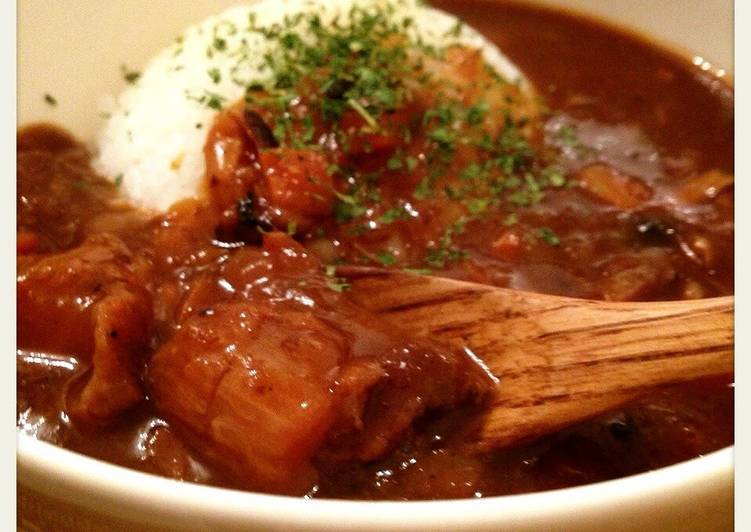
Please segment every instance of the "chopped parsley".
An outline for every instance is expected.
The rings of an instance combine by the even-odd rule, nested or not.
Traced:
[[[206,102],[206,106],[212,109],[217,110],[222,110],[222,102],[226,99],[220,95],[214,94],[209,94],[208,99]]]
[[[459,37],[465,24],[461,20],[457,20],[457,22],[446,32],[445,36],[450,37],[455,37],[453,38]]]
[[[410,273],[418,275],[431,275],[434,271],[428,268],[404,268],[404,271]]]
[[[470,125],[478,125],[482,123],[490,109],[490,107],[488,103],[484,101],[480,101],[472,106],[467,110],[466,118],[466,122]]]
[[[349,290],[352,286],[344,279],[336,276],[336,265],[330,264],[325,267],[326,285],[332,290],[338,292],[343,292]]]
[[[218,84],[221,80],[221,73],[219,69],[217,68],[212,68],[207,71],[207,72],[210,78],[214,84]]]
[[[463,217],[450,226],[445,230],[438,243],[434,248],[428,250],[425,261],[430,267],[441,268],[452,262],[464,259],[468,256],[468,252],[456,246],[453,240],[455,236],[464,232],[467,219]]]
[[[489,198],[474,198],[466,202],[467,210],[472,214],[480,214],[487,210],[490,200]]]
[[[365,121],[371,128],[375,130],[378,128],[378,124],[375,119],[365,108],[365,107],[356,100],[352,98],[347,99],[347,104],[355,110]]]
[[[548,244],[552,246],[560,246],[560,240],[553,230],[547,227],[543,227],[538,230],[538,236],[544,240]]]
[[[519,217],[517,213],[511,213],[506,216],[506,217],[503,222],[503,225],[509,227],[517,224],[519,220]]]
[[[562,145],[567,147],[574,148],[578,147],[580,143],[577,133],[576,127],[569,125],[564,125],[560,127],[557,133],[557,136]]]
[[[427,175],[419,182],[413,193],[413,198],[420,200],[426,199],[432,195],[432,188],[433,180],[431,175]]]
[[[550,167],[543,170],[542,175],[548,182],[552,186],[558,188],[563,187],[567,184],[567,180],[563,174],[557,168]]]
[[[137,71],[131,70],[123,63],[120,68],[123,78],[128,84],[134,84],[141,78],[141,73]]]
[[[53,107],[57,106],[58,102],[57,99],[47,92],[44,96],[44,99],[47,104]]]
[[[360,199],[353,195],[340,193],[335,191],[335,194],[338,200],[334,206],[334,213],[336,220],[340,223],[349,221],[364,214],[367,208],[361,203]]]
[[[484,170],[482,166],[476,162],[472,162],[466,167],[462,171],[460,175],[461,178],[467,180],[476,179],[483,175]]]
[[[226,99],[224,96],[207,90],[204,90],[203,94],[196,96],[187,91],[185,93],[187,98],[195,101],[207,107],[218,111],[222,110]]]
[[[398,220],[408,219],[409,215],[403,206],[399,206],[387,210],[382,213],[378,219],[379,222],[383,224],[390,224]]]
[[[396,264],[397,260],[396,256],[389,251],[385,250],[377,253],[376,256],[380,263],[386,266],[391,266]]]
[[[222,51],[226,50],[227,46],[226,40],[222,38],[218,37],[215,37],[213,41],[212,45],[214,49],[221,52]]]
[[[453,150],[457,132],[445,126],[441,126],[429,132],[427,136],[438,144],[442,148],[446,150]]]
[[[398,170],[403,168],[404,164],[399,156],[395,155],[388,159],[386,166],[388,170]]]

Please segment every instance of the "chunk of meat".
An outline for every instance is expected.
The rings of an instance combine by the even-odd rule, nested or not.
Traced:
[[[302,230],[310,227],[315,221],[320,220],[331,214],[335,197],[332,177],[327,170],[329,164],[323,155],[308,149],[290,149],[280,148],[263,152],[260,157],[264,175],[263,188],[257,190],[258,196],[265,199],[268,216],[276,227],[282,230],[287,230],[288,225],[293,224]]]
[[[25,349],[70,355],[88,365],[88,369],[67,391],[67,406],[70,414],[81,421],[98,424],[107,422],[143,397],[137,372],[137,363],[146,345],[151,312],[151,299],[139,280],[131,254],[121,241],[109,234],[91,238],[75,249],[57,255],[21,257],[18,264],[17,291],[18,319],[18,347]]]
[[[310,149],[278,148],[276,141],[260,114],[244,108],[243,101],[218,115],[208,135],[204,149],[207,163],[207,187],[220,218],[218,222],[220,233],[236,234],[240,225],[255,231],[255,225],[268,230],[271,225],[285,231],[293,226],[304,229],[331,213],[334,197],[333,181],[328,171],[329,161],[321,154]],[[259,153],[259,146],[274,146]]]
[[[494,135],[498,134],[506,127],[509,120],[519,125],[525,136],[535,138],[541,134],[539,121],[540,109],[539,103],[531,94],[531,90],[524,89],[514,80],[500,80],[496,72],[486,66],[481,50],[459,45],[454,45],[449,47],[441,57],[426,57],[420,61],[424,68],[418,74],[429,74],[427,82],[420,82],[420,75],[408,84],[414,83],[417,99],[426,110],[435,106],[437,97],[441,96],[460,101],[468,108],[475,105],[486,108],[479,118],[487,131]]]
[[[177,328],[149,361],[147,380],[157,407],[177,427],[181,428],[204,455],[255,488],[284,493],[303,493],[315,483],[317,473],[311,462],[321,452],[329,461],[372,460],[382,456],[399,442],[415,419],[431,408],[444,408],[483,397],[489,383],[482,372],[463,353],[422,340],[407,342],[389,325],[357,308],[345,295],[329,289],[320,264],[286,234],[275,232],[265,235],[263,248],[244,247],[231,252],[218,268],[205,270],[200,276],[186,281],[190,287],[176,313]]]
[[[220,216],[220,225],[228,231],[232,230],[238,223],[238,201],[246,197],[253,189],[260,178],[260,167],[258,163],[258,150],[254,135],[245,120],[243,112],[243,102],[218,114],[207,136],[204,151],[206,166],[207,189],[212,202]]]
[[[613,301],[635,301],[642,300],[648,297],[651,299],[658,298],[661,292],[667,292],[667,287],[676,279],[676,270],[672,263],[669,250],[662,248],[649,248],[639,252],[620,255],[608,261],[603,271],[605,279],[601,284],[604,298]]]
[[[380,458],[393,449],[417,419],[430,410],[450,408],[473,400],[479,404],[485,397],[488,386],[488,379],[471,361],[450,348],[434,344],[423,339],[392,345],[374,357],[356,358],[343,365],[335,391],[337,410],[337,422],[333,428],[322,453],[327,459],[338,461],[347,460],[370,461]]]
[[[214,306],[210,313],[193,315],[185,321],[179,331],[155,353],[149,365],[148,380],[158,407],[186,428],[195,436],[200,449],[214,460],[241,477],[276,491],[301,493],[315,482],[315,473],[308,461],[324,437],[333,420],[332,395],[333,371],[346,351],[346,343],[343,335],[308,312],[281,307],[262,302],[225,302]]]

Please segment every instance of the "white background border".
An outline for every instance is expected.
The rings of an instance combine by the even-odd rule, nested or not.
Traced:
[[[0,148],[2,152],[3,178],[0,182],[6,207],[0,213],[3,219],[0,241],[7,254],[2,263],[2,296],[7,305],[0,321],[2,342],[6,345],[6,356],[0,357],[0,404],[2,435],[0,439],[0,472],[4,481],[0,486],[0,530],[11,530],[15,529],[15,451],[16,443],[15,420],[15,358],[12,354],[15,350],[15,232],[15,178],[16,84],[16,1],[2,0],[0,4],[0,59],[4,73],[0,86],[0,121]],[[749,378],[751,362],[751,311],[748,299],[751,278],[744,266],[751,263],[751,209],[739,208],[736,217],[736,352],[736,529],[748,530],[751,525],[751,506],[747,502],[751,492],[751,473],[749,451],[751,429],[745,420],[749,415],[744,409],[749,400]],[[743,207],[751,198],[749,180],[751,176],[751,30],[751,2],[738,0],[735,7],[736,47],[735,75],[736,95],[736,175],[741,176],[736,185],[736,204]],[[678,8],[680,0],[672,0]]]

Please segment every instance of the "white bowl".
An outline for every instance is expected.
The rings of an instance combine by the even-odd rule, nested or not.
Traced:
[[[733,451],[730,447],[680,464],[621,479],[584,486],[532,494],[469,500],[426,502],[359,502],[299,499],[243,492],[177,482],[104,463],[18,434],[18,512],[20,528],[31,530],[330,530],[549,530],[616,531],[625,530],[731,530],[733,526]],[[100,121],[96,106],[103,93],[117,93],[124,84],[118,73],[121,63],[137,69],[159,48],[171,42],[184,26],[238,2],[231,0],[68,0],[64,2],[25,0],[18,5],[18,124],[47,119],[64,125],[83,139],[90,139]],[[597,0],[543,0],[549,4],[556,4],[598,15],[648,35],[687,54],[693,52],[731,72],[733,61],[732,0],[620,0],[614,3]],[[52,93],[59,103],[55,108],[45,104],[43,94]]]

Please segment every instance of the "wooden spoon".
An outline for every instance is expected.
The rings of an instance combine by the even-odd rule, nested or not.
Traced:
[[[733,374],[733,330],[734,300],[732,296],[700,300],[638,303],[595,301],[531,293],[446,279],[371,268],[341,267],[337,273],[348,278],[354,288],[351,293],[356,302],[386,318],[407,331],[448,341],[478,358],[497,382],[493,398],[478,434],[478,442],[482,447],[501,448],[544,435],[615,408],[649,391],[660,387],[712,376]]]

